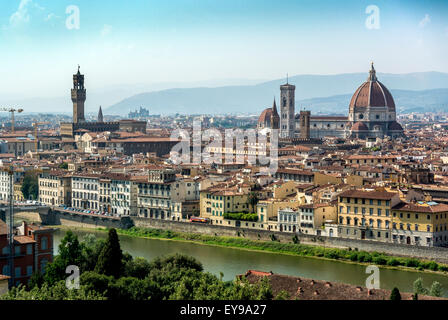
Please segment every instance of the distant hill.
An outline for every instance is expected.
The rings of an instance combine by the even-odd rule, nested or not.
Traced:
[[[396,106],[398,112],[439,112],[441,111],[448,112],[448,89],[434,89],[430,90],[415,91],[407,90],[391,90]],[[297,106],[302,106],[316,114],[322,113],[325,114],[344,114],[348,113],[348,107],[352,94],[346,94],[320,98],[307,99],[296,101]]]
[[[146,92],[131,96],[105,109],[105,114],[126,114],[140,106],[148,108],[151,114],[166,114],[181,113],[185,114],[204,113],[214,114],[235,113],[257,113],[272,105],[274,96],[279,97],[279,86],[285,82],[284,78],[253,85],[228,86],[216,87],[176,88],[158,91]],[[300,75],[289,78],[289,83],[296,85],[296,108],[306,107],[317,113],[346,113],[350,98],[360,84],[367,80],[367,73],[355,73],[351,74],[327,75]],[[414,111],[444,108],[448,111],[448,88],[448,74],[436,72],[424,72],[420,73],[400,74],[377,74],[379,80],[391,90],[399,110]]]

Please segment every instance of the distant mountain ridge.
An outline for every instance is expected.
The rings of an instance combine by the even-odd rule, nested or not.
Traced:
[[[280,92],[279,86],[285,83],[287,79],[279,79],[254,85],[228,86],[216,87],[178,88],[142,93],[131,96],[105,109],[105,114],[119,114],[124,115],[140,106],[148,108],[151,114],[205,114],[257,113],[271,106],[275,95],[278,99]],[[289,83],[296,85],[296,109],[303,107],[309,108],[314,113],[346,113],[351,96],[356,90],[367,78],[367,73],[352,73],[350,74],[326,75],[300,75],[289,78]],[[398,109],[402,111],[415,111],[441,108],[448,109],[448,74],[437,72],[423,72],[421,73],[399,74],[387,74],[377,73],[378,79],[392,92]]]

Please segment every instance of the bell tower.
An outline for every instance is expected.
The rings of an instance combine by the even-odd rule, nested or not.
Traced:
[[[280,86],[280,121],[280,138],[294,138],[295,126],[295,86],[288,83],[288,79],[286,84]]]
[[[85,122],[84,111],[84,105],[86,98],[86,90],[84,86],[84,76],[80,72],[80,67],[78,64],[78,73],[73,75],[73,89],[71,89],[71,97],[73,104],[73,123],[78,123]]]

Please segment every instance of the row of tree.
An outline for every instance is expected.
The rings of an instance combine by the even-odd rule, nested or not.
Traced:
[[[105,300],[109,299],[132,300],[161,299],[216,300],[224,299],[229,300],[261,300],[272,299],[272,291],[267,279],[257,284],[250,284],[244,279],[226,282],[211,273],[204,272],[202,264],[194,258],[179,254],[157,258],[150,262],[142,258],[133,258],[130,254],[122,252],[116,230],[111,229],[106,240],[98,240],[94,235],[89,235],[81,242],[73,232],[68,231],[59,246],[59,253],[47,267],[43,274],[33,274],[30,283],[27,287],[20,286],[12,289],[1,299],[40,300],[60,300],[65,299],[94,300],[98,299]],[[75,265],[79,267],[81,275],[79,289],[68,289],[66,285],[66,268],[70,265]]]

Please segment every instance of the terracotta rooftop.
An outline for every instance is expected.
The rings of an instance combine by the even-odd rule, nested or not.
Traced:
[[[339,195],[340,197],[355,198],[361,198],[379,200],[391,200],[395,195],[396,197],[397,193],[388,192],[384,191],[376,191],[354,190],[348,190],[344,192],[343,192]]]
[[[309,300],[390,300],[391,291],[383,289],[374,289],[336,282],[309,279],[292,276],[282,275],[259,271],[249,270],[246,274],[239,277],[246,277],[250,283],[255,283],[259,281],[264,277],[268,277],[273,293],[274,297],[282,291],[288,292],[290,299]],[[419,295],[418,300],[446,300],[446,298],[442,298]],[[403,300],[412,300],[412,294],[399,292]]]

